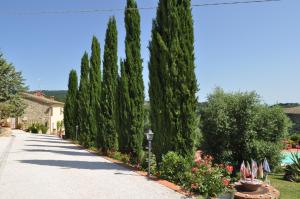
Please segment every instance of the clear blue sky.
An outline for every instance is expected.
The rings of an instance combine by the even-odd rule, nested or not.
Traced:
[[[300,102],[300,75],[300,0],[282,0],[281,2],[224,6],[201,7],[193,8],[195,39],[196,74],[199,86],[199,101],[204,101],[208,94],[212,92],[215,87],[219,86],[228,91],[256,91],[266,103],[272,104],[278,102]],[[80,59],[86,49],[89,53],[92,36],[95,35],[100,39],[102,54],[103,50],[105,30],[109,16],[115,15],[117,20],[119,37],[119,58],[124,58],[124,44],[125,32],[123,11],[117,11],[105,13],[73,14],[43,15],[19,15],[7,13],[72,10],[120,8],[125,7],[125,0],[53,0],[49,1],[31,0],[1,0],[0,13],[1,18],[0,49],[8,60],[14,64],[18,70],[21,70],[31,90],[40,89],[67,89],[68,72],[73,68],[80,72]],[[147,47],[150,39],[151,23],[155,15],[156,10],[141,10],[142,42],[142,54],[144,70],[143,72],[146,89],[148,88],[148,67],[149,53]],[[139,7],[157,6],[157,0],[137,0]],[[193,4],[220,2],[227,2],[231,0],[192,0]],[[147,89],[144,95],[148,96]]]

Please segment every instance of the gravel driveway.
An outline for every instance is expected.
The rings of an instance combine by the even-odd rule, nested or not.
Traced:
[[[37,135],[21,132],[23,131],[14,131],[12,137],[8,138],[0,138],[0,198],[3,199],[99,199],[112,199],[116,198],[133,199],[144,199],[184,198],[184,196],[164,186],[153,181],[150,181],[134,172],[113,163],[99,156],[92,154],[56,137],[47,135]]]

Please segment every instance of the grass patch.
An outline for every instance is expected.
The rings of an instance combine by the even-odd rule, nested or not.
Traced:
[[[269,175],[268,178],[270,181],[272,186],[279,190],[280,192],[280,198],[283,199],[294,199],[299,198],[300,188],[300,183],[293,182],[287,181],[283,179],[283,174],[272,174],[274,175]]]

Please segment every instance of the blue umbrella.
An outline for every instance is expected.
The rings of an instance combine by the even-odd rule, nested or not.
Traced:
[[[265,178],[265,182],[267,182],[267,184],[270,184],[270,182],[271,181],[267,180],[268,173],[272,172],[271,171],[267,160],[265,157],[263,164],[263,170],[264,170],[266,174]]]
[[[265,157],[263,164],[263,169],[266,173],[270,173],[271,171],[267,160]]]

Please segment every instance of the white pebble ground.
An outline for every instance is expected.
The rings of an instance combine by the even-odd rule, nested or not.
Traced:
[[[184,198],[184,196],[154,181],[150,181],[134,172],[110,162],[103,158],[92,154],[54,136],[29,134],[21,131],[13,131],[14,137],[0,137],[0,199],[103,199],[114,199],[118,198],[131,199],[155,199]]]

